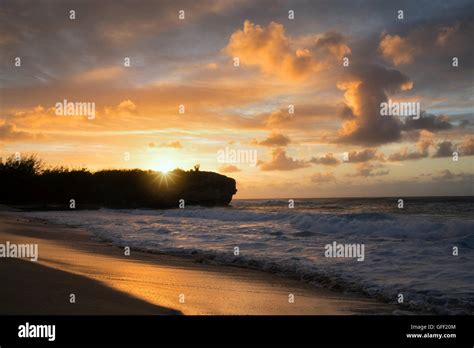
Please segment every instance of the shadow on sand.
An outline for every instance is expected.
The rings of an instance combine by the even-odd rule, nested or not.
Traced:
[[[178,311],[157,306],[108,287],[97,281],[78,275],[50,268],[27,260],[11,259],[1,259],[0,264],[0,273],[4,277],[0,291],[0,315],[157,315],[182,314]],[[76,303],[72,304],[68,301],[72,292],[76,295]]]

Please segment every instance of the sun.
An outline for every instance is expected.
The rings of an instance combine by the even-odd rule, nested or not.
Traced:
[[[172,170],[176,168],[176,165],[174,161],[168,159],[164,159],[159,161],[158,162],[154,167],[153,169],[154,169],[161,172],[165,174]]]

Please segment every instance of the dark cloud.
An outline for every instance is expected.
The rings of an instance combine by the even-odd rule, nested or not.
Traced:
[[[455,146],[452,142],[448,141],[444,141],[437,144],[437,148],[436,153],[432,156],[435,157],[452,157],[455,150]]]
[[[28,132],[22,131],[17,129],[16,125],[11,123],[5,123],[0,125],[0,141],[10,142],[30,139],[34,139],[43,137],[43,135],[39,134],[39,135]]]
[[[434,18],[419,19],[417,25],[394,26],[389,32],[393,36],[399,36],[407,49],[395,51],[402,57],[410,48],[413,52],[408,62],[402,65],[403,70],[415,83],[416,92],[442,101],[436,104],[437,109],[449,110],[453,108],[458,109],[462,108],[469,109],[472,104],[465,92],[472,89],[472,78],[474,71],[474,47],[471,42],[474,35],[474,23],[472,16],[474,9],[474,3],[456,3],[459,11],[456,15],[445,12],[446,9],[441,10],[440,14]],[[459,63],[457,67],[453,67],[452,62],[454,57],[458,58]],[[388,58],[387,63],[394,62]]]
[[[434,21],[423,23],[413,28],[409,28],[408,32],[396,34],[384,33],[381,37],[379,46],[379,50],[386,60],[391,62],[395,65],[412,64],[419,63],[418,66],[426,64],[440,63],[443,61],[451,61],[452,57],[461,57],[466,56],[466,53],[472,53],[472,48],[470,44],[474,33],[474,24],[471,18],[464,18],[460,16],[455,20],[441,22]],[[472,66],[472,62],[465,62],[468,66]]]
[[[193,57],[200,54],[196,46],[207,48],[207,39],[193,30],[193,26],[209,17],[218,14],[224,14],[238,4],[223,0],[206,0],[198,1],[182,0],[138,1],[128,0],[110,1],[77,0],[61,1],[50,0],[36,1],[32,0],[20,1],[5,0],[0,2],[0,57],[3,62],[10,61],[17,55],[23,58],[21,72],[11,64],[4,64],[2,78],[11,85],[41,84],[50,81],[63,80],[68,77],[101,66],[123,66],[123,57],[127,56],[131,58],[134,68],[135,77],[145,78],[152,71],[164,74],[182,61],[182,56]],[[177,12],[184,8],[187,14],[185,21],[179,20]],[[76,20],[69,20],[69,10],[76,11]],[[179,35],[179,48],[172,39]],[[182,26],[189,29],[186,35],[181,32]],[[166,52],[160,48],[167,46]],[[141,67],[148,66],[145,72]]]
[[[356,166],[356,171],[354,174],[350,174],[347,176],[356,177],[371,177],[388,175],[389,174],[389,170],[383,169],[385,168],[381,165],[377,165],[369,163],[361,163]]]
[[[429,114],[422,112],[419,119],[406,118],[405,122],[403,126],[403,130],[419,130],[424,129],[433,132],[450,129],[454,126],[449,122],[449,117],[444,115],[437,116]]]
[[[406,149],[404,149],[399,152],[394,153],[390,155],[389,154],[388,160],[391,161],[396,161],[415,160],[420,159],[428,157],[428,152],[421,152],[413,151],[415,152],[410,152]]]
[[[433,143],[433,133],[425,130],[415,132],[418,139],[415,150],[409,150],[408,147],[404,147],[399,151],[391,154],[388,158],[389,161],[395,161],[416,160],[429,157],[429,150]]]
[[[324,173],[320,173],[318,172],[319,173],[314,173],[311,177],[311,181],[315,183],[322,183],[335,182],[336,180],[336,179],[333,173],[329,172]]]
[[[345,120],[352,119],[355,117],[353,113],[351,108],[346,105],[338,112],[338,116],[343,119]]]
[[[321,157],[314,157],[309,160],[310,163],[316,164],[320,164],[324,165],[333,166],[338,165],[340,162],[337,158],[336,159],[332,153],[328,153]]]
[[[357,151],[352,151],[348,153],[348,162],[354,163],[363,162],[376,159],[379,160],[383,160],[383,154],[379,154],[376,149],[363,149],[365,150]]]
[[[454,173],[447,169],[443,170],[441,170],[438,175],[433,177],[433,180],[438,181],[461,181],[474,182],[474,174],[470,173],[466,173],[462,172],[458,173]]]
[[[437,149],[433,157],[437,158],[438,157],[452,157],[454,152],[458,152],[459,155],[464,156],[474,156],[474,136],[470,136],[466,135],[460,143],[455,143],[451,141],[446,141],[440,142],[436,145]]]
[[[256,118],[263,127],[274,130],[275,129],[283,130],[294,129],[309,129],[317,127],[324,120],[331,120],[334,114],[340,113],[340,106],[336,106],[327,104],[298,104],[294,106],[294,114],[290,114],[288,111],[288,105],[275,111],[259,114]]]
[[[357,66],[351,69],[350,78],[345,82],[338,84],[338,87],[345,90],[345,97],[347,106],[351,108],[355,118],[345,121],[339,132],[339,137],[336,142],[366,145],[378,145],[398,141],[401,137],[403,125],[397,117],[383,116],[380,115],[380,104],[387,101],[387,93],[394,93],[394,92],[411,88],[411,83],[408,77],[398,71],[374,65],[367,65],[363,66]]]

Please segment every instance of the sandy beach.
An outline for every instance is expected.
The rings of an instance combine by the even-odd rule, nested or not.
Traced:
[[[17,213],[2,211],[0,215],[0,243],[38,243],[39,257],[37,262],[8,258],[0,258],[0,271],[5,285],[0,288],[0,314],[68,314],[72,315],[93,314],[103,315],[114,314],[129,314],[242,315],[301,315],[388,314],[394,311],[394,307],[370,299],[332,291],[264,272],[236,267],[205,263],[189,258],[139,252],[132,250],[130,256],[125,256],[123,250],[98,241],[86,230],[51,224],[43,221],[26,218]],[[70,294],[76,295],[76,303],[69,303]],[[289,294],[294,294],[294,304],[288,301]]]

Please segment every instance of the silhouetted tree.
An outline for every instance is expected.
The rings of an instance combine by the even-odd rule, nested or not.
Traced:
[[[194,170],[186,171],[177,168],[164,177],[161,173],[136,169],[130,170],[103,170],[93,173],[86,168],[72,169],[63,166],[45,169],[43,164],[36,156],[32,155],[19,160],[12,156],[8,157],[6,161],[0,160],[0,203],[23,205],[31,205],[35,207],[68,209],[70,199],[75,199],[77,209],[103,206],[129,208],[146,207],[165,208],[176,207],[179,200],[184,199],[187,205],[228,205],[236,191],[236,184],[235,180],[213,172],[201,172],[199,164],[194,166]]]

